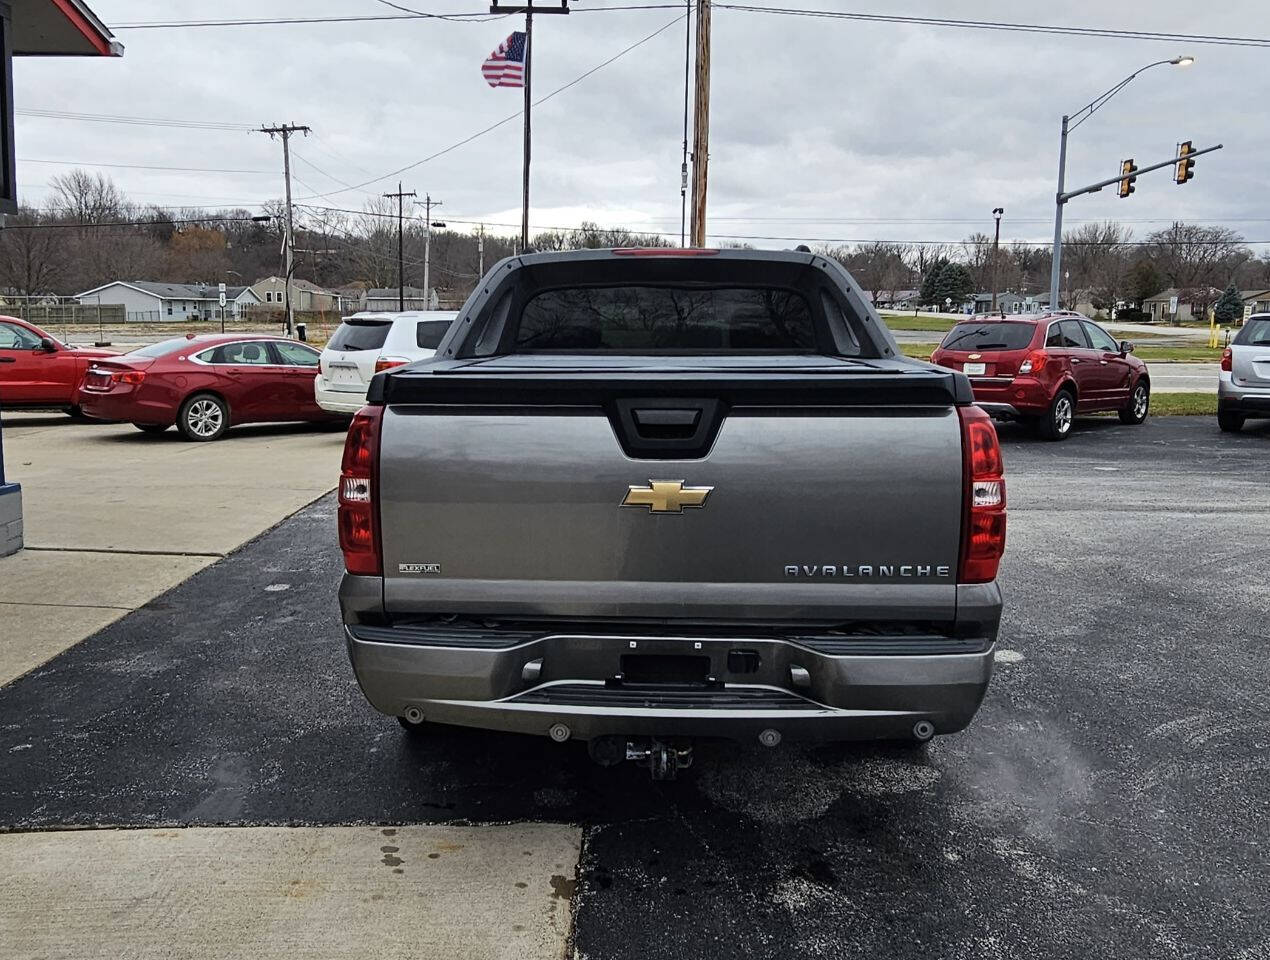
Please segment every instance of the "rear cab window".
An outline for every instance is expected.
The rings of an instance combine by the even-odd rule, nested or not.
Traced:
[[[1249,319],[1239,331],[1232,341],[1235,345],[1264,346],[1270,346],[1270,317],[1255,317]]]
[[[516,352],[584,352],[651,353],[696,352],[725,353],[746,352],[814,353],[818,347],[811,307],[801,293],[783,289],[733,286],[706,288],[646,285],[595,286],[555,288],[535,294],[524,306],[515,338]]]
[[[943,350],[968,351],[1010,351],[1027,349],[1035,332],[1035,324],[1027,322],[1006,321],[989,323],[975,322],[958,323],[949,332],[939,348]]]
[[[328,349],[349,352],[378,350],[383,347],[392,326],[392,320],[355,319],[344,321],[326,344]]]

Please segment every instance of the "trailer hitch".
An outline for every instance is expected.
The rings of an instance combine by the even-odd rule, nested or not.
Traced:
[[[680,741],[669,742],[656,739],[627,740],[623,738],[610,736],[593,739],[588,744],[589,753],[593,760],[603,766],[612,766],[624,761],[632,761],[649,768],[653,781],[675,780],[678,770],[690,767],[693,759],[693,747],[690,742]]]

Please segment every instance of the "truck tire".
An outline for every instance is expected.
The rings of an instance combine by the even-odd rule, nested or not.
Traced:
[[[1245,421],[1245,417],[1238,413],[1226,411],[1219,411],[1217,417],[1219,428],[1222,432],[1239,432],[1242,428]]]
[[[1119,418],[1122,423],[1132,425],[1139,425],[1147,419],[1150,403],[1150,391],[1149,382],[1140,381],[1135,386],[1130,396],[1129,404],[1118,412]]]
[[[187,398],[182,404],[177,420],[178,429],[187,440],[201,442],[216,440],[223,436],[229,425],[229,410],[224,400],[212,394],[202,393]]]
[[[1050,441],[1058,441],[1066,439],[1070,434],[1074,421],[1076,406],[1075,396],[1068,388],[1062,388],[1055,395],[1046,414],[1041,417],[1038,426],[1038,433],[1044,439]]]

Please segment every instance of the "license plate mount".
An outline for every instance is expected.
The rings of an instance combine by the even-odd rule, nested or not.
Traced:
[[[972,376],[979,375],[984,375],[986,370],[986,364],[982,362],[976,363],[965,363],[963,366],[963,372],[968,375]]]

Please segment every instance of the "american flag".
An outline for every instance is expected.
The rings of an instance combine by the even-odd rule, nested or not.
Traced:
[[[524,87],[524,64],[526,48],[526,36],[524,32],[516,31],[500,44],[482,64],[482,73],[487,83],[492,87]]]

